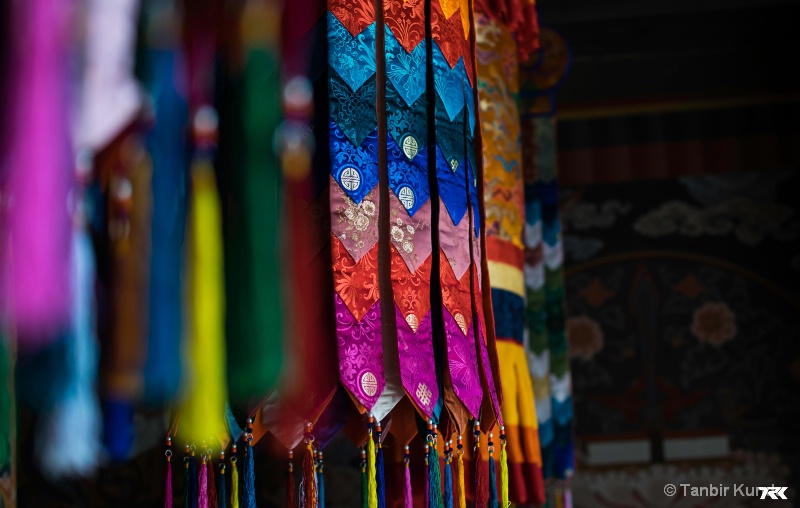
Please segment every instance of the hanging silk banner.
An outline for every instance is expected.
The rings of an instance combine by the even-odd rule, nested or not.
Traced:
[[[450,383],[457,400],[448,400],[448,408],[460,432],[464,431],[468,418],[479,418],[483,395],[476,351],[476,339],[471,298],[472,254],[470,235],[472,228],[469,212],[468,180],[476,180],[470,174],[465,137],[468,118],[474,118],[468,110],[473,104],[472,87],[465,65],[471,65],[472,61],[468,38],[469,30],[469,3],[461,2],[431,0],[431,60],[434,88],[429,94],[434,105],[434,133],[435,145],[431,145],[430,165],[435,168],[439,197],[439,216],[440,278],[446,357]]]
[[[505,399],[503,414],[507,439],[510,495],[514,503],[541,503],[545,501],[541,470],[541,459],[534,398],[523,341],[525,296],[523,268],[524,262],[523,228],[525,219],[522,156],[518,102],[518,47],[510,28],[496,18],[501,16],[480,2],[476,5],[477,59],[482,135],[485,141],[483,150],[486,222],[486,252],[492,287],[492,294],[499,361],[503,366],[500,372]]]
[[[522,66],[524,88],[522,94],[524,112],[523,133],[526,215],[525,235],[526,251],[525,275],[527,299],[527,349],[536,402],[544,477],[562,480],[571,477],[574,467],[573,458],[572,403],[567,344],[564,327],[563,251],[558,210],[557,169],[555,134],[555,89],[569,70],[570,56],[563,37],[552,30],[542,29],[541,34],[541,49],[536,59]],[[558,496],[563,486],[556,485]]]
[[[376,107],[375,17],[373,4],[367,0],[361,0],[354,5],[337,0],[330,0],[328,4],[328,68],[331,243],[336,331],[341,382],[358,403],[370,411],[380,397],[385,385],[381,323],[380,289],[378,279],[378,214],[379,210],[378,169],[378,137]]]
[[[389,193],[390,276],[393,295],[400,377],[405,392],[426,419],[432,417],[439,394],[433,345],[430,290],[433,261],[431,231],[432,206],[428,178],[428,130],[426,104],[426,54],[424,0],[411,0],[406,2],[388,1],[383,2],[385,73],[385,91],[384,100],[386,131],[386,159]]]

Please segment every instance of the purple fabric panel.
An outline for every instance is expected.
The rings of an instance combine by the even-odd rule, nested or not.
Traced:
[[[447,360],[454,393],[462,402],[474,418],[478,419],[483,395],[477,361],[473,326],[467,326],[467,335],[465,335],[461,328],[447,309],[443,307],[442,311],[443,315],[447,349]]]
[[[426,418],[430,418],[439,396],[432,341],[431,314],[429,310],[420,322],[415,333],[406,321],[399,307],[395,303],[395,308],[400,369],[403,386],[408,395],[424,414]]]
[[[360,321],[356,320],[338,294],[334,294],[336,326],[337,330],[340,379],[342,384],[370,411],[383,391],[385,384],[381,338],[381,320],[380,301],[375,302]]]

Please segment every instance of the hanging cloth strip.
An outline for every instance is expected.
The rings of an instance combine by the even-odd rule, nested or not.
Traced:
[[[188,163],[185,138],[187,126],[188,110],[182,83],[183,64],[177,34],[165,28],[175,25],[177,14],[173,0],[165,0],[158,2],[148,2],[144,7],[145,44],[143,80],[152,98],[155,112],[155,123],[146,138],[146,145],[153,163],[152,190],[152,246],[149,297],[149,329],[144,374],[144,401],[155,405],[174,400],[180,381],[180,365],[174,361],[180,356],[181,318],[181,257],[187,196],[186,187]]]
[[[564,326],[563,249],[558,211],[557,168],[555,137],[555,89],[569,70],[570,56],[563,38],[553,30],[545,29],[541,31],[542,45],[537,60],[525,63],[522,68],[523,141],[525,182],[526,218],[525,232],[526,248],[525,281],[526,280],[528,341],[526,345],[535,395],[542,455],[544,478],[569,479],[574,470],[572,422],[573,415],[567,344]]]
[[[280,121],[280,79],[277,53],[278,49],[277,7],[272,1],[254,0],[246,3],[239,19],[243,65],[241,72],[241,139],[226,138],[240,150],[241,165],[233,164],[221,168],[225,176],[227,254],[226,273],[230,274],[226,294],[230,300],[227,332],[228,376],[231,402],[236,406],[253,402],[273,388],[283,360],[284,326],[284,270],[282,256],[283,185],[279,162],[272,141]]]
[[[471,166],[468,160],[464,133],[474,128],[472,86],[466,66],[472,63],[469,35],[469,2],[462,2],[431,0],[431,9],[429,50],[433,89],[428,91],[429,100],[433,105],[433,128],[429,139],[435,141],[429,145],[429,167],[435,168],[439,199],[438,241],[440,262],[438,275],[441,288],[442,313],[445,336],[446,360],[449,376],[445,376],[447,404],[460,434],[465,431],[468,418],[479,418],[483,396],[479,371],[471,295],[472,257],[470,234],[473,228],[470,221],[468,180],[476,180],[469,176]],[[451,392],[456,398],[448,397]]]
[[[13,28],[9,41],[25,40],[25,44],[11,44],[10,63],[15,71],[6,73],[9,113],[6,129],[8,154],[4,161],[5,177],[4,202],[13,203],[3,220],[4,238],[3,277],[4,291],[3,308],[15,329],[20,350],[39,349],[53,342],[68,325],[70,309],[68,264],[63,261],[69,258],[71,229],[66,204],[72,178],[68,115],[69,49],[72,45],[71,16],[77,2],[69,1],[54,5],[48,0],[34,0],[15,4],[6,4],[10,17],[8,27]]]
[[[511,497],[515,503],[544,503],[544,490],[541,471],[541,458],[534,398],[523,341],[525,295],[523,270],[524,260],[523,230],[525,213],[518,97],[518,75],[517,44],[509,26],[487,14],[482,1],[476,4],[477,62],[482,134],[487,141],[483,150],[486,219],[486,252],[492,285],[492,293],[499,359],[503,366],[500,373],[506,399],[503,409],[508,446]]]
[[[336,329],[341,382],[358,404],[370,412],[382,394],[386,382],[383,363],[380,292],[378,277],[378,217],[379,213],[378,164],[378,138],[376,108],[375,13],[370,0],[361,0],[354,3],[330,0],[327,13],[328,43],[330,186],[331,241]]]
[[[383,22],[377,32],[383,32],[383,48],[378,49],[380,83],[384,93],[379,96],[379,131],[385,147],[380,168],[388,185],[388,224],[382,224],[388,229],[391,289],[393,296],[393,314],[400,379],[405,392],[425,419],[433,417],[439,393],[433,345],[430,290],[433,261],[431,231],[432,208],[428,177],[428,133],[426,99],[427,43],[426,39],[424,0],[412,0],[405,2],[383,1],[378,13]]]

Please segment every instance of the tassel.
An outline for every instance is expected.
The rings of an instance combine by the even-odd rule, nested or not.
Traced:
[[[307,438],[306,451],[303,461],[302,467],[303,485],[303,504],[302,508],[316,508],[317,500],[317,493],[314,463],[314,454],[311,439]]]
[[[184,479],[183,477],[184,494],[183,499],[184,497],[183,508],[190,508],[191,487],[190,478],[190,457],[186,456],[184,459]]]
[[[232,451],[234,455],[231,459],[231,473],[232,477],[231,494],[231,508],[240,508],[239,499],[239,487],[238,472],[236,452],[236,447],[234,444]]]
[[[376,427],[377,450],[376,463],[376,484],[377,504],[378,508],[386,508],[386,495],[384,455],[382,447],[381,437],[382,433],[379,421]]]
[[[295,483],[293,469],[293,451],[289,450],[289,462],[287,478],[287,487],[286,508],[297,508],[296,505]]]
[[[555,494],[555,508],[563,508],[563,504],[562,493],[560,489],[556,487]]]
[[[252,449],[251,442],[252,436],[250,436],[246,445],[245,452],[246,456],[245,479],[245,506],[242,508],[256,508],[255,485],[253,447]]]
[[[217,494],[216,489],[216,483],[215,478],[213,461],[211,458],[210,449],[209,452],[207,466],[207,478],[208,492],[207,496],[209,508],[218,508]]]
[[[361,453],[362,457],[361,466],[362,480],[361,484],[362,490],[362,508],[368,508],[368,500],[369,496],[368,489],[367,461],[366,454],[366,450],[362,447]]]
[[[368,496],[367,504],[368,508],[377,508],[377,496],[376,473],[376,460],[375,445],[372,434],[372,430],[371,427],[367,441],[367,462]]]
[[[436,432],[435,425],[429,437],[430,442],[429,449],[428,465],[429,473],[428,481],[429,501],[430,508],[443,508],[441,486],[441,477],[438,453],[436,445]],[[429,421],[429,427],[432,425]]]
[[[430,508],[430,489],[427,487],[430,483],[430,478],[429,455],[430,448],[427,443],[425,446],[425,470],[424,507],[426,508]]]
[[[167,436],[167,450],[165,451],[166,461],[166,473],[165,496],[164,508],[173,508],[172,476],[172,469],[171,460],[172,452],[170,448],[171,446],[171,437]]]
[[[500,438],[501,440],[500,459],[501,481],[501,508],[507,508],[510,506],[509,495],[509,482],[507,460],[507,453],[506,446],[507,444],[503,426],[500,426],[501,434]]]
[[[488,477],[486,469],[486,465],[482,459],[479,443],[480,443],[480,432],[476,423],[475,440],[475,448],[474,452],[475,456],[475,507],[484,507],[488,505]]]
[[[572,508],[572,500],[571,491],[569,487],[565,487],[563,493],[563,508]]]
[[[413,508],[413,500],[411,480],[410,469],[410,462],[409,447],[407,444],[405,447],[404,459],[405,467],[405,487],[404,508]]]
[[[317,488],[318,504],[318,508],[325,508],[325,494],[324,485],[323,462],[323,452],[318,450],[318,458],[317,481]]]
[[[449,445],[446,445],[444,475],[444,489],[443,498],[444,508],[454,508],[453,499],[453,485],[451,461],[452,451],[449,447]]]
[[[498,508],[498,498],[496,478],[495,462],[493,457],[494,456],[490,455],[489,460],[489,493],[488,508]]]
[[[197,497],[198,503],[198,508],[208,508],[208,491],[207,462],[204,456],[200,467],[198,484],[199,482],[199,488]]]
[[[489,497],[488,508],[498,508],[498,497],[496,475],[496,467],[493,455],[494,449],[493,437],[492,433],[489,433],[488,449],[489,453]]]
[[[218,478],[217,497],[217,508],[227,508],[227,491],[225,471],[224,456],[224,451],[220,458],[220,473]]]
[[[463,446],[461,442],[462,437],[459,434],[458,451],[458,480],[457,484],[458,486],[457,490],[458,494],[458,508],[466,508],[466,500],[465,479],[463,455]]]
[[[198,487],[197,482],[198,478],[197,473],[197,468],[193,453],[189,461],[189,475],[188,482],[189,486],[188,493],[188,498],[189,508],[198,508],[197,501],[197,497]]]

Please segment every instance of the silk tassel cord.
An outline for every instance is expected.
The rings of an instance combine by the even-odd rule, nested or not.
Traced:
[[[378,508],[377,498],[376,469],[376,454],[375,445],[373,437],[372,420],[372,416],[371,418],[367,440],[367,490],[368,488],[367,504],[368,508]]]
[[[286,508],[296,508],[296,493],[295,491],[296,487],[294,478],[293,463],[293,451],[289,449],[288,456],[288,469],[287,473],[286,498]]]
[[[457,502],[458,508],[466,508],[466,500],[465,477],[463,455],[462,435],[458,435],[457,454],[458,467],[457,476],[457,495],[458,497]]]
[[[489,433],[488,452],[489,450],[489,493],[488,508],[498,508],[498,498],[496,476],[496,470],[495,461],[493,456],[494,446],[492,433]]]
[[[208,485],[207,490],[208,508],[218,508],[216,482],[214,470],[214,466],[210,447],[207,451],[207,483]]]
[[[198,486],[197,465],[195,459],[195,450],[194,452],[195,445],[191,445],[188,466],[188,482],[187,495],[185,501],[187,504],[188,508],[198,508],[197,501]]]
[[[217,495],[217,508],[227,508],[227,493],[226,476],[225,472],[226,468],[224,461],[225,461],[224,450],[220,455],[220,460],[218,480]]]
[[[232,456],[230,460],[231,464],[231,477],[232,481],[231,486],[231,508],[240,508],[239,497],[239,479],[237,463],[238,460],[236,456],[236,449],[235,444],[232,450]]]
[[[243,508],[256,508],[255,487],[254,462],[252,443],[252,438],[251,429],[248,427],[248,434],[245,449],[246,458],[245,471],[245,504]]]
[[[376,486],[377,504],[378,508],[386,508],[386,482],[385,475],[384,454],[382,446],[382,431],[379,421],[376,426],[377,453],[376,456]]]
[[[500,459],[501,481],[501,508],[507,508],[510,506],[509,493],[509,481],[507,459],[507,453],[506,446],[507,444],[504,426],[499,427],[501,431],[500,440]]]
[[[443,508],[441,476],[436,439],[436,426],[429,420],[429,429],[432,428],[427,438],[429,447],[428,456],[428,465],[429,475],[428,479],[429,505],[430,508]]]
[[[476,507],[483,507],[488,505],[488,490],[486,465],[482,459],[480,447],[480,431],[479,424],[476,421],[474,435],[474,446],[475,464],[474,468],[475,474],[475,492],[474,499]]]
[[[444,481],[443,500],[444,508],[454,508],[453,491],[453,484],[451,460],[452,460],[452,448],[449,441],[445,444],[444,475]]]
[[[313,435],[310,435],[310,424],[307,424],[307,430],[305,440],[306,450],[302,465],[303,487],[302,508],[317,508],[317,504],[318,494],[315,475],[315,471],[313,443],[314,441]]]
[[[190,508],[190,501],[189,501],[191,493],[190,484],[190,457],[186,456],[184,459],[184,465],[183,486],[184,490],[183,497],[183,508]]]
[[[166,445],[167,449],[165,450],[166,464],[166,472],[165,495],[164,508],[172,508],[173,506],[172,474],[172,468],[171,459],[172,455],[171,444],[172,440],[170,436],[167,436],[166,441]]]
[[[362,446],[361,453],[361,479],[362,477],[361,486],[362,492],[361,499],[362,503],[361,504],[362,508],[368,508],[368,496],[369,498],[368,489],[367,460],[366,455],[366,451]]]
[[[198,508],[209,508],[208,499],[208,478],[207,457],[203,454],[200,469],[198,474],[199,476],[198,481],[199,489],[198,487],[197,502]]]
[[[404,508],[413,508],[413,499],[411,479],[410,470],[410,460],[409,447],[407,444],[404,449],[404,465],[405,487]]]
[[[325,508],[325,497],[324,476],[323,457],[323,453],[320,449],[318,452],[317,471],[317,488],[318,504],[318,508]]]

